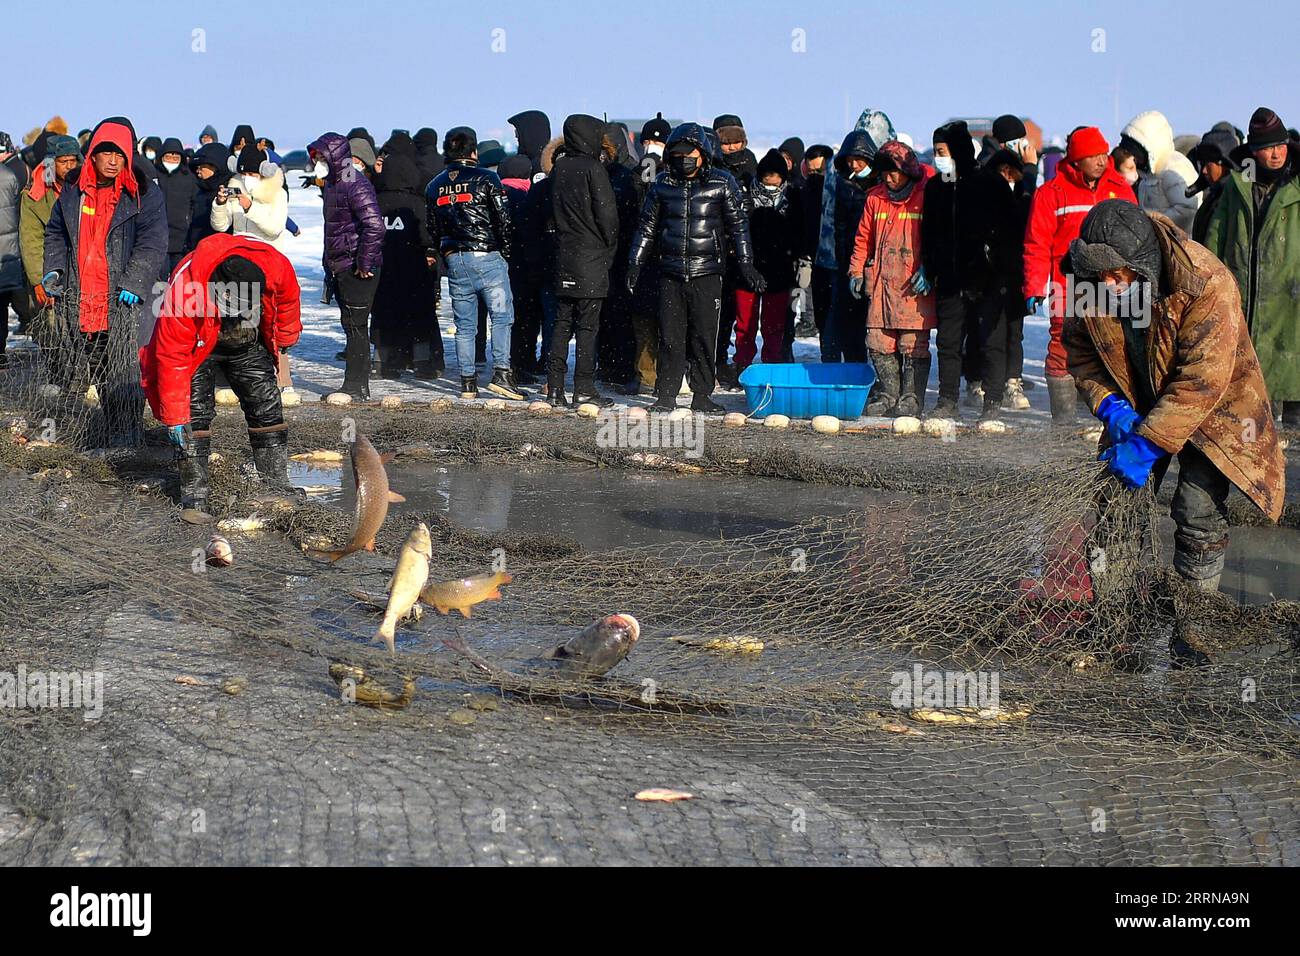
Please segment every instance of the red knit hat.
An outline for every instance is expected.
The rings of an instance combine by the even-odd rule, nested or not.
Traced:
[[[1068,139],[1066,159],[1071,162],[1075,162],[1084,158],[1109,153],[1110,147],[1100,130],[1095,127],[1082,127],[1073,132]]]

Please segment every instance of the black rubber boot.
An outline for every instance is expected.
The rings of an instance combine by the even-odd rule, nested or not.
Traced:
[[[872,351],[869,357],[875,369],[877,378],[877,390],[866,410],[866,415],[874,417],[885,416],[892,417],[896,415],[900,391],[900,369],[897,355]]]
[[[1066,376],[1048,376],[1046,379],[1048,390],[1053,425],[1069,426],[1077,421],[1078,394],[1073,376]]]
[[[919,415],[924,413],[926,394],[932,363],[932,356],[927,353],[926,356],[912,357],[913,375],[913,390],[916,398]]]
[[[294,491],[288,476],[288,429],[282,429],[274,431],[250,431],[249,436],[253,459],[259,480],[271,490],[288,493]]]
[[[208,513],[210,438],[205,436],[200,438],[191,437],[184,449],[177,453],[181,483],[182,519],[195,524],[208,523],[215,519]]]
[[[915,387],[916,371],[914,359],[910,356],[905,355],[900,357],[900,375],[899,396],[896,408],[898,417],[918,417],[921,410],[921,404],[918,400]]]
[[[565,394],[563,387],[551,387],[547,389],[546,400],[553,408],[569,408],[570,404]]]

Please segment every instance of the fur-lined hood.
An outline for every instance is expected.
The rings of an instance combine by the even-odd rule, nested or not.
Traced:
[[[263,175],[256,187],[250,194],[254,201],[266,203],[274,202],[277,198],[277,194],[283,191],[285,181],[282,169],[278,166],[274,166],[274,174],[270,176]],[[228,181],[228,186],[243,188],[241,175],[234,175]],[[275,164],[264,164],[264,166]]]
[[[560,149],[564,146],[564,138],[561,136],[550,140],[542,150],[540,162],[542,172],[547,175],[551,174],[554,165],[556,151]]]
[[[1147,111],[1137,115],[1121,130],[1121,135],[1131,138],[1146,150],[1151,173],[1159,175],[1172,170],[1189,186],[1196,180],[1198,173],[1189,160],[1175,149],[1173,129],[1167,118],[1160,111]]]

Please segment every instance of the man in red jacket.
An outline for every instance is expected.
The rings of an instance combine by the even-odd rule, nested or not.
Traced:
[[[1076,417],[1077,393],[1067,363],[1061,337],[1067,297],[1060,263],[1077,237],[1084,219],[1096,204],[1112,198],[1137,203],[1131,187],[1115,169],[1109,155],[1109,145],[1097,127],[1079,127],[1068,137],[1066,159],[1058,165],[1057,175],[1035,192],[1025,233],[1023,294],[1029,314],[1034,314],[1046,298],[1050,319],[1050,341],[1045,365],[1053,423],[1068,424]]]
[[[247,422],[254,463],[260,478],[274,488],[288,490],[287,459],[288,436],[277,378],[278,353],[297,342],[301,331],[299,285],[290,262],[268,243],[251,237],[217,234],[204,239],[175,267],[150,342],[140,353],[143,388],[156,418],[168,427],[169,438],[178,448],[185,519],[196,522],[207,520],[209,431],[214,415],[214,378],[220,368],[238,397]]]

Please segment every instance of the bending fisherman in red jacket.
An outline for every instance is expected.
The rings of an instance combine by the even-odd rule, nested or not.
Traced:
[[[288,490],[287,461],[288,436],[276,374],[279,351],[296,343],[301,332],[299,285],[290,262],[268,243],[251,237],[217,234],[204,239],[176,265],[149,344],[140,351],[142,384],[154,416],[165,425],[178,450],[185,517],[198,521],[207,512],[210,426],[214,416],[214,382],[217,369],[223,370],[244,411],[257,474],[270,486]]]

